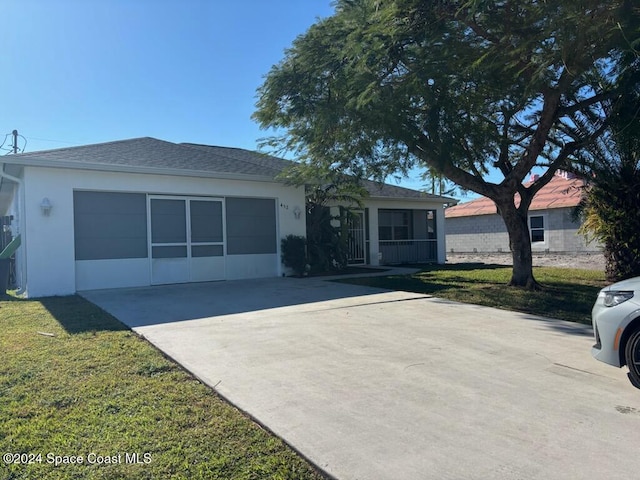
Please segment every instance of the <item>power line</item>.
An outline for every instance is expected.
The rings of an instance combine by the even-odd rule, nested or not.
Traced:
[[[76,142],[63,141],[57,140],[47,139],[30,136],[29,135],[28,139],[32,140],[48,142],[55,143],[70,145],[80,145],[80,143]]]
[[[5,142],[6,144],[7,138],[12,134],[6,134],[4,139],[1,145],[0,146],[0,150],[8,150],[4,148]]]

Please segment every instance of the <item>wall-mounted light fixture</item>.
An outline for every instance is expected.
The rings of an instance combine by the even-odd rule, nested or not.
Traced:
[[[294,215],[295,219],[300,219],[301,215],[301,210],[299,206],[295,206],[293,210]]]
[[[50,201],[47,197],[44,197],[41,202],[40,205],[41,211],[44,216],[49,216],[53,206],[52,205]]]

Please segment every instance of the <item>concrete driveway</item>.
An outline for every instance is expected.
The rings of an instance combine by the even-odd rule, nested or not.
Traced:
[[[313,279],[270,279],[86,292],[82,295],[123,321],[233,403],[273,431],[327,473],[341,480],[416,479],[534,479],[637,478],[640,471],[640,393],[627,382],[626,371],[603,365],[590,357],[591,328],[478,306],[466,305],[412,293],[386,291]]]

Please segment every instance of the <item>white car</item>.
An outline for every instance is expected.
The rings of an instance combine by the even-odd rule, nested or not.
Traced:
[[[629,379],[634,386],[640,389],[640,277],[635,277],[609,286],[601,290],[592,310],[592,321],[596,344],[592,348],[591,354],[598,360],[617,367],[621,367],[625,365],[629,368]]]

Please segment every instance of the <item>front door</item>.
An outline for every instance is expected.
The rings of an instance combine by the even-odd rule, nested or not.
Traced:
[[[223,206],[223,200],[214,198],[149,196],[149,232],[151,259],[151,276],[152,284],[165,284],[221,280],[225,278],[225,256]]]

